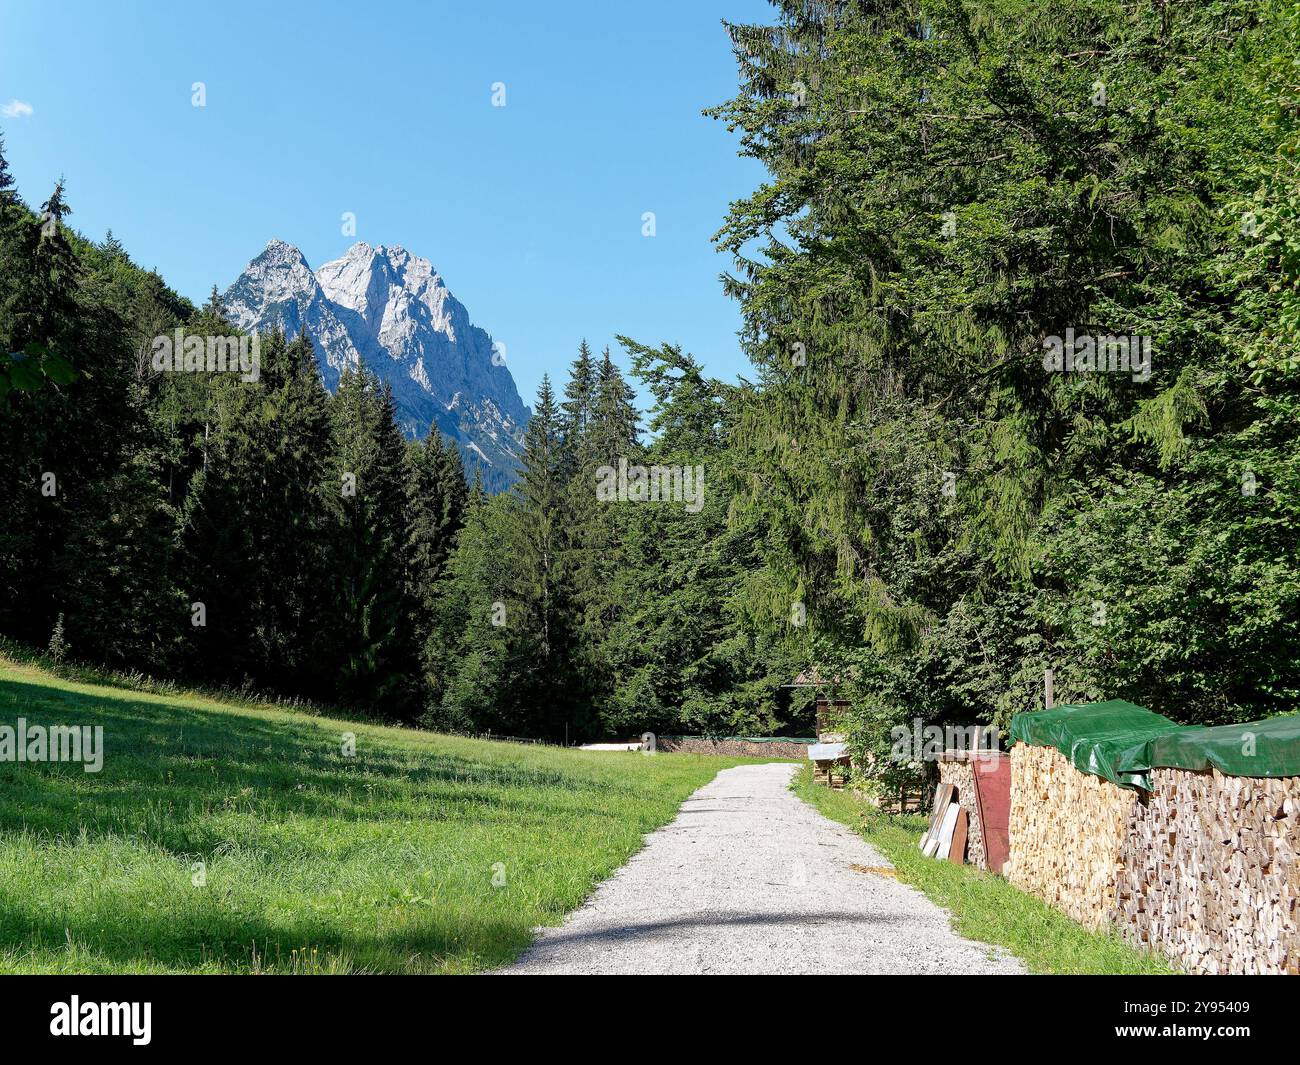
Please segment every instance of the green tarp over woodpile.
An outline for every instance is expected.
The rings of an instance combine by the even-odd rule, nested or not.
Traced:
[[[1210,727],[1190,726],[1158,737],[1152,741],[1151,765],[1201,771],[1213,767],[1228,775],[1260,777],[1300,776],[1300,714],[1290,714],[1245,724]]]
[[[1011,725],[1012,739],[1033,745],[1054,747],[1067,757],[1077,770],[1099,776],[1121,786],[1149,788],[1150,742],[1155,737],[1181,728],[1176,723],[1165,717],[1123,700],[1076,705],[1069,704],[1014,716]]]
[[[1300,776],[1300,713],[1243,724],[1211,727],[1181,725],[1127,701],[1112,700],[1089,704],[1065,705],[1014,716],[1011,725],[1012,739],[1034,745],[1055,747],[1080,771],[1096,775],[1122,786],[1150,789],[1150,770],[1156,766],[1193,770],[1215,768],[1228,775],[1260,777]]]

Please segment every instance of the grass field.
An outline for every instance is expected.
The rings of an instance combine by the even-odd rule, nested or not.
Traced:
[[[895,866],[900,880],[914,886],[953,915],[954,930],[968,938],[1005,947],[1025,961],[1031,972],[1059,974],[1152,974],[1172,972],[1164,960],[1133,950],[1115,935],[1091,933],[1061,913],[995,875],[922,855],[917,845],[927,826],[924,817],[884,815],[847,792],[838,792],[813,783],[810,770],[804,768],[793,783],[794,791],[825,815],[857,831]]]
[[[643,834],[671,820],[682,800],[735,760],[685,755],[604,754],[478,741],[314,716],[260,705],[234,705],[201,695],[147,693],[62,679],[0,656],[0,724],[103,725],[105,754],[101,773],[86,773],[81,765],[0,762],[0,972],[466,972],[505,963],[528,944],[532,927],[557,922],[641,846]],[[346,732],[355,733],[355,757],[343,756]]]

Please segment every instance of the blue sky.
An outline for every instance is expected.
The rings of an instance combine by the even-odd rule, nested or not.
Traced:
[[[699,111],[735,94],[736,70],[721,21],[773,21],[765,0],[658,0],[654,3],[293,2],[123,3],[0,0],[0,109],[19,100],[31,113],[0,117],[10,164],[26,201],[40,203],[59,174],[66,175],[75,228],[98,240],[110,226],[139,264],[156,268],[179,292],[201,302],[214,282],[225,288],[273,236],[297,244],[314,267],[342,253],[354,240],[399,245],[432,260],[474,320],[506,345],[509,367],[529,404],[544,370],[561,377],[583,335],[598,349],[620,332],[648,343],[680,342],[719,377],[748,372],[736,338],[740,315],[716,279],[730,262],[710,245],[730,202],[763,181],[761,166],[736,156],[737,139]],[[656,236],[642,237],[642,213],[655,212]],[[206,84],[206,107],[191,106],[194,82]],[[357,215],[356,237],[341,233],[343,212]],[[506,107],[491,106],[494,82],[504,83]]]

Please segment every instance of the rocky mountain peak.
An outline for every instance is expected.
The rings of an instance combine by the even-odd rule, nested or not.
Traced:
[[[469,470],[482,465],[485,484],[500,489],[515,480],[515,466],[529,412],[521,400],[508,369],[495,358],[491,335],[473,323],[465,307],[454,297],[431,262],[396,245],[375,247],[357,241],[340,257],[313,271],[297,247],[276,239],[253,260],[222,297],[232,323],[245,330],[282,328],[290,338],[306,328],[314,341],[325,385],[334,390],[345,367],[365,366],[392,384],[402,428],[411,437],[421,437],[435,427],[460,446]]]

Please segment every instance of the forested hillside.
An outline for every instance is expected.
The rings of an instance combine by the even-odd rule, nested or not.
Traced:
[[[1054,669],[1057,700],[1125,697],[1183,722],[1244,720],[1294,708],[1300,689],[1300,446],[1297,10],[1292,4],[1091,0],[914,0],[892,3],[778,3],[773,25],[731,26],[740,90],[711,112],[770,176],[722,220],[717,244],[735,260],[723,283],[740,304],[755,381],[719,383],[672,338],[619,339],[655,407],[640,413],[615,359],[581,346],[564,383],[543,385],[529,427],[518,485],[497,497],[468,486],[453,448],[403,442],[388,394],[363,375],[326,394],[303,342],[263,337],[260,380],[219,373],[155,373],[142,352],[178,324],[195,335],[232,334],[217,298],[195,310],[110,238],[92,245],[68,229],[63,189],[30,211],[4,178],[0,339],[12,356],[1,381],[0,631],[36,646],[117,666],[336,702],[445,729],[573,739],[644,732],[808,732],[806,700],[780,687],[813,666],[850,700],[854,746],[888,755],[892,724],[999,722],[1042,703],[1042,670]],[[703,470],[701,504],[602,497],[598,486],[619,465]]]
[[[366,706],[390,718],[419,714],[423,591],[437,581],[470,497],[457,452],[434,433],[422,444],[407,443],[394,425],[391,396],[367,375],[348,375],[332,398],[323,388],[308,341],[262,337],[256,381],[236,372],[160,371],[154,365],[154,341],[181,326],[190,338],[233,335],[216,298],[197,311],[154,274],[138,269],[112,235],[94,245],[69,230],[63,185],[35,212],[20,203],[5,168],[0,280],[0,340],[10,355],[0,385],[0,448],[4,506],[0,513],[0,632],[53,653],[124,669]]]
[[[69,229],[63,186],[35,211],[20,203],[6,169],[0,338],[10,355],[0,382],[6,506],[0,515],[0,633],[63,657],[195,682],[309,699],[446,729],[575,741],[609,733],[778,730],[788,698],[779,689],[798,665],[778,658],[775,637],[737,626],[734,599],[741,574],[758,564],[752,538],[727,531],[726,460],[726,392],[676,349],[634,349],[639,371],[662,400],[654,446],[642,447],[632,391],[609,352],[594,357],[584,341],[562,398],[542,391],[516,490],[492,497],[466,479],[457,449],[434,431],[420,444],[402,439],[391,393],[368,374],[346,373],[333,396],[324,389],[307,338],[261,337],[257,373],[156,368],[156,337],[235,337],[216,293],[198,310],[132,261],[112,235],[94,244]],[[654,462],[659,455],[706,466],[704,509],[598,502],[592,484],[602,464]]]

